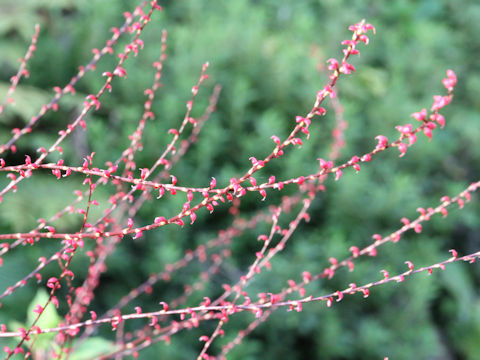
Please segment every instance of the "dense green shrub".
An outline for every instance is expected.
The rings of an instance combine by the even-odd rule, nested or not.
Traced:
[[[313,118],[308,139],[301,133],[302,146],[287,146],[284,156],[274,159],[254,175],[258,184],[267,183],[273,174],[277,181],[318,173],[318,158],[330,159],[334,133],[341,148],[334,164],[343,164],[376,148],[376,135],[383,134],[392,142],[400,136],[395,126],[421,125],[410,115],[432,105],[432,95],[447,93],[441,82],[446,69],[454,69],[459,81],[451,104],[440,112],[446,117],[445,129],[434,129],[432,141],[419,132],[417,141],[400,160],[398,149],[388,149],[367,162],[359,162],[362,170],[344,169],[338,182],[333,174],[324,180],[325,192],[319,192],[308,210],[309,222],[300,221],[284,250],[271,260],[272,271],[262,270],[245,289],[254,303],[260,293],[278,293],[289,286],[288,279],[300,283],[304,270],[314,274],[351,255],[350,248],[369,246],[373,233],[385,237],[404,226],[400,218],[416,219],[418,207],[437,207],[442,196],[454,196],[478,179],[480,151],[475,145],[480,137],[478,122],[479,49],[472,37],[480,28],[480,5],[465,1],[462,7],[448,1],[391,1],[387,3],[334,1],[251,1],[237,2],[178,1],[165,3],[141,32],[137,56],[130,56],[113,80],[111,92],[103,93],[98,111],[93,108],[85,115],[86,130],[77,129],[42,164],[57,164],[61,158],[73,173],[60,179],[48,169],[31,170],[33,175],[19,182],[17,191],[5,191],[0,207],[0,238],[3,244],[15,243],[8,234],[27,233],[76,199],[75,190],[88,191],[73,211],[47,225],[56,229],[39,226],[38,231],[53,238],[22,238],[26,243],[10,249],[3,245],[0,290],[3,295],[0,322],[6,325],[6,332],[29,329],[53,290],[59,301],[58,308],[49,303],[38,325],[42,330],[69,321],[68,297],[88,279],[88,268],[105,250],[97,240],[87,239],[71,260],[53,261],[41,269],[42,279],[16,285],[37,267],[40,256],[48,258],[63,249],[61,234],[92,233],[87,225],[96,223],[114,195],[132,189],[126,180],[96,187],[90,195],[100,205],[87,205],[89,186],[82,181],[103,178],[90,173],[88,168],[108,169],[129,145],[144,110],[147,90],[160,70],[162,86],[157,90],[141,142],[144,148],[135,153],[132,177],[140,179],[142,169],[151,167],[175,136],[168,129],[179,129],[204,63],[210,63],[189,116],[200,120],[218,83],[222,87],[214,111],[201,129],[188,123],[177,144],[177,154],[181,154],[180,141],[199,131],[189,149],[159,182],[172,185],[173,174],[181,187],[208,187],[213,176],[219,189],[228,187],[231,178],[239,178],[253,165],[249,158],[264,159],[275,146],[271,134],[284,141],[297,124],[296,117],[309,113],[319,91],[330,81],[327,58],[341,59],[341,41],[349,37],[348,26],[366,17],[378,30],[367,46],[358,45],[361,54],[348,61],[356,67],[356,74],[342,75],[336,87],[338,99],[325,99],[326,116]],[[477,358],[479,325],[478,273],[476,265],[452,264],[430,276],[424,273],[371,289],[367,300],[360,294],[348,295],[328,308],[325,300],[304,304],[301,312],[278,309],[228,354],[230,359],[289,358],[350,359]],[[6,144],[12,137],[11,129],[22,129],[55,95],[54,87],[63,88],[92,59],[92,48],[100,49],[125,19],[122,12],[134,10],[129,2],[30,1],[0,5],[1,95],[6,94],[37,23],[41,29],[34,56],[27,61],[28,79],[22,79],[0,117],[0,144]],[[143,282],[217,236],[222,229],[239,228],[259,212],[270,218],[269,205],[280,205],[283,198],[295,199],[300,186],[290,183],[280,191],[267,189],[265,201],[257,189],[208,211],[200,208],[193,225],[188,215],[182,228],[175,224],[122,237],[108,256],[97,284],[90,284],[93,293],[87,308],[80,310],[82,322],[111,309],[123,296]],[[376,257],[359,257],[352,273],[340,268],[331,280],[322,279],[305,286],[306,295],[319,296],[384,278],[383,269],[392,277],[408,270],[405,261],[412,261],[416,269],[450,259],[449,249],[457,249],[459,257],[479,250],[477,204],[474,198],[460,212],[457,205],[448,206],[448,218],[437,215],[423,225],[422,232],[407,231],[398,243],[380,246]],[[226,246],[208,248],[205,262],[195,259],[122,309],[123,315],[162,310],[161,300],[172,308],[185,292],[190,296],[176,308],[196,307],[208,296],[212,301],[247,273],[263,243],[256,240],[260,234],[269,234],[272,224],[262,220],[245,229]],[[41,156],[40,147],[47,148],[95,99],[87,95],[96,94],[117,66],[119,57],[136,34],[124,33],[113,47],[114,56],[107,54],[75,86],[75,93],[60,97],[58,111],[48,111],[29,132],[15,142],[16,149],[2,149],[4,175],[24,171]],[[95,358],[137,338],[150,318],[123,321],[113,333],[110,320],[81,344],[84,326],[72,341],[59,339],[59,332],[39,335],[31,350],[34,359],[51,358],[52,351],[60,353],[58,343],[75,350],[69,359]],[[105,232],[145,226],[179,214],[187,199],[186,193],[166,194],[159,200],[158,191],[132,216],[135,202],[120,201]],[[212,335],[219,321],[210,320],[191,330],[172,335],[169,342],[148,343],[137,355],[142,358],[196,358],[205,344],[198,338]],[[214,355],[257,319],[253,313],[238,312],[222,326],[225,336],[216,338],[207,353]],[[280,214],[278,225],[285,230],[301,210],[301,202]],[[161,53],[163,28],[168,30],[166,54],[162,67],[153,68]],[[2,336],[0,344],[13,350],[22,337]],[[62,276],[60,290],[50,278],[60,278],[66,262],[75,276]],[[180,316],[157,317],[163,329]],[[202,194],[193,193],[192,205],[202,202]],[[2,176],[1,192],[12,180]],[[120,175],[126,169],[123,161],[115,174]],[[103,246],[117,238],[105,236]],[[92,163],[83,160],[94,151]],[[134,199],[141,198],[141,189],[134,192]],[[203,287],[190,293],[189,285]],[[221,262],[210,254],[221,254]],[[202,272],[210,275],[202,282]]]

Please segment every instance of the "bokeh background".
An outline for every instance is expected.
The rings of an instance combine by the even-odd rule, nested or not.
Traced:
[[[112,93],[103,97],[101,110],[88,115],[88,131],[76,133],[65,146],[64,160],[73,166],[81,164],[84,156],[95,150],[95,164],[99,167],[120,155],[143,110],[143,90],[151,86],[153,75],[152,63],[160,54],[162,28],[168,31],[167,56],[160,90],[154,104],[155,120],[148,122],[143,151],[136,156],[138,169],[152,165],[171,137],[166,130],[179,125],[204,61],[210,61],[209,79],[201,89],[192,115],[200,116],[215,83],[223,86],[217,109],[203,129],[197,143],[172,171],[183,186],[205,186],[213,175],[221,187],[250,167],[249,156],[261,158],[272,150],[271,134],[285,137],[293,127],[296,115],[306,114],[326,79],[319,69],[329,57],[341,58],[341,41],[351,37],[348,26],[364,18],[375,26],[378,33],[353,61],[358,73],[339,79],[338,92],[348,126],[341,161],[373,149],[378,133],[393,139],[397,136],[396,125],[415,122],[409,114],[431,106],[433,95],[445,93],[440,80],[451,67],[459,77],[454,100],[443,112],[448,122],[444,130],[435,130],[432,142],[422,135],[401,160],[396,149],[380,154],[357,174],[346,170],[340,181],[326,180],[327,191],[318,198],[310,210],[311,222],[302,224],[284,251],[272,263],[272,271],[262,273],[247,289],[250,294],[280,291],[289,279],[298,279],[304,269],[315,273],[323,269],[330,256],[345,258],[351,245],[366,246],[374,233],[386,235],[401,227],[400,217],[416,218],[416,207],[437,206],[442,195],[454,195],[479,177],[480,44],[476,36],[480,31],[480,5],[477,1],[414,0],[368,1],[327,0],[203,1],[161,1],[164,11],[155,15],[142,36],[146,48],[127,62],[128,79],[114,81]],[[230,353],[230,359],[380,359],[478,359],[480,351],[480,273],[477,265],[455,264],[431,276],[420,274],[401,284],[391,284],[373,289],[368,299],[352,295],[328,310],[323,302],[306,305],[302,313],[279,310]],[[36,54],[28,66],[31,76],[16,89],[16,106],[10,106],[0,118],[0,143],[9,139],[11,128],[23,126],[53,95],[53,86],[64,86],[91,57],[92,48],[100,48],[110,36],[110,28],[122,24],[122,13],[135,7],[134,1],[52,1],[26,0],[19,2],[0,0],[0,95],[4,95],[27,47],[36,22],[42,26]],[[450,209],[448,218],[433,217],[421,234],[407,233],[399,243],[382,246],[377,257],[358,260],[354,272],[339,271],[333,280],[310,284],[306,293],[319,295],[347,287],[350,282],[361,284],[380,279],[382,268],[393,274],[404,271],[406,259],[421,267],[447,259],[450,247],[465,255],[480,249],[480,224],[478,198],[476,194],[463,210]],[[185,251],[207,241],[232,222],[227,206],[220,206],[212,217],[202,210],[194,226],[164,228],[146,233],[139,241],[126,236],[109,260],[91,308],[100,314],[148,276],[182,257]],[[72,190],[81,188],[82,176],[59,180],[45,172],[22,182],[17,192],[6,195],[0,210],[0,232],[30,231],[38,218],[47,218],[73,200]],[[22,164],[27,153],[35,157],[37,147],[51,144],[78,112],[86,95],[97,91],[103,83],[102,72],[112,68],[115,58],[106,56],[76,87],[77,95],[63,98],[58,112],[47,115],[30,134],[18,141],[19,152],[4,157],[8,164]],[[335,120],[330,107],[327,115],[312,122],[310,140],[262,170],[256,180],[265,181],[272,173],[280,180],[316,171],[318,157],[327,157]],[[220,295],[222,283],[235,283],[253,260],[259,245],[255,238],[269,228],[262,223],[233,241],[232,254],[202,291],[189,298],[187,305],[198,304],[204,296]],[[33,247],[22,247],[5,257],[0,273],[0,291],[29,273],[39,257],[54,253],[61,245],[45,241]],[[214,322],[172,337],[172,344],[158,343],[139,353],[141,358],[193,359],[202,347],[197,338],[214,330]],[[39,285],[30,283],[2,301],[0,321],[15,329],[32,318],[31,307],[43,295]],[[209,263],[195,264],[175,275],[170,282],[156,285],[152,295],[139,298],[125,313],[140,304],[145,311],[158,308],[158,301],[170,301],[182,293],[183,286],[195,282]],[[137,224],[148,224],[156,216],[173,216],[186,199],[179,196],[149,202],[134,219]],[[298,189],[293,185],[280,193],[271,191],[264,203],[257,194],[249,194],[241,201],[240,214],[246,218]],[[238,314],[225,327],[226,335],[213,344],[210,353],[214,354],[253,319],[252,314]],[[94,351],[112,347],[115,334],[105,327],[98,332],[90,346],[71,359],[95,357]],[[81,216],[68,216],[55,225],[58,231],[78,231]],[[79,285],[89,260],[81,255],[72,264]],[[104,205],[115,189],[101,186],[94,197]],[[43,277],[58,276],[58,265],[48,266]],[[66,311],[63,307],[49,315],[53,323]],[[293,213],[282,218],[283,226],[292,219]],[[12,341],[0,340],[2,347]],[[48,340],[38,346],[48,347]]]

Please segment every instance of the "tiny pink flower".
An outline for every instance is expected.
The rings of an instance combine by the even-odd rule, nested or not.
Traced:
[[[426,136],[431,140],[433,136],[432,129],[427,126],[427,127],[424,128],[423,131],[425,135]]]
[[[331,161],[327,161],[321,158],[318,158],[320,165],[321,168],[326,171],[331,169],[333,166],[333,162]]]
[[[340,179],[342,175],[342,172],[339,168],[336,172],[335,181],[336,179],[336,181]]]
[[[359,36],[359,40],[363,42],[367,45],[369,44],[369,40],[368,36],[367,36],[363,34]]]
[[[447,70],[447,78],[443,79],[443,84],[448,91],[452,91],[454,88],[456,84],[457,80],[457,78],[453,70],[448,69],[450,70]]]
[[[397,146],[400,152],[400,153],[399,157],[403,157],[405,154],[407,150],[407,144],[405,143],[399,143]]]
[[[417,137],[416,134],[410,134],[408,138],[409,143],[408,146],[412,146],[417,141]]]
[[[212,189],[216,187],[216,180],[213,176],[212,179],[210,183],[210,188]]]
[[[271,138],[277,145],[280,145],[281,143],[280,138],[279,140],[278,136],[272,135]]]
[[[395,127],[397,131],[399,131],[401,134],[409,136],[412,131],[412,125],[410,124],[408,124],[404,126],[397,126]]]
[[[382,236],[379,234],[375,234],[373,236],[372,234],[372,238],[376,241],[374,242],[378,242],[382,240]]]
[[[427,112],[425,108],[418,112],[413,113],[410,115],[418,121],[424,121],[427,115]]]
[[[266,196],[267,196],[266,191],[266,190],[262,188],[263,189],[259,189],[259,191],[260,195],[264,198],[261,200],[265,200]]]
[[[441,114],[432,114],[430,118],[432,121],[436,121],[440,126],[442,129],[445,125],[445,119],[443,115]]]
[[[127,71],[123,68],[121,66],[117,66],[113,72],[113,74],[118,76],[121,77],[125,76],[126,78],[127,74]]]
[[[332,58],[328,60],[327,59],[327,63],[329,63],[328,68],[328,70],[337,70],[339,68],[339,64],[337,60]]]
[[[91,94],[86,97],[85,107],[86,106],[95,106],[96,111],[97,110],[99,109],[101,104],[100,103],[96,97],[95,95]]]
[[[383,275],[385,280],[387,280],[389,278],[389,274],[388,271],[384,270],[381,270],[381,271]]]
[[[166,223],[166,218],[164,217],[157,217],[154,219],[154,223],[157,224],[162,224]]]
[[[343,62],[340,68],[340,72],[344,73],[345,74],[349,74],[353,71],[354,73],[356,70],[354,66],[346,62]]]
[[[444,218],[448,215],[448,212],[446,208],[441,208],[440,211],[442,214]]]
[[[58,280],[56,277],[52,277],[48,279],[47,283],[47,287],[52,289],[61,287],[60,286]]]
[[[356,42],[353,40],[349,39],[347,40],[343,40],[341,43],[341,45],[345,45],[350,46],[353,48],[356,46]]]
[[[371,154],[364,154],[366,155],[362,156],[361,161],[366,162],[367,162],[371,161],[372,157],[371,158]]]
[[[308,283],[310,282],[312,277],[310,272],[306,271],[305,270],[302,274],[303,282]]]
[[[327,300],[327,307],[331,307],[333,302],[333,298],[331,297],[330,296]]]
[[[376,148],[377,149],[381,149],[385,148],[388,144],[388,138],[382,135],[379,135],[374,138],[378,141]]]
[[[440,109],[449,104],[450,100],[451,99],[447,96],[445,96],[435,95],[434,97],[433,95],[434,101],[434,102],[431,109],[433,110],[431,111],[436,111]]]
[[[353,246],[348,249],[352,252],[352,256],[355,258],[359,256],[360,252],[359,248],[357,246]]]
[[[369,296],[369,289],[362,289],[363,297],[366,298]]]

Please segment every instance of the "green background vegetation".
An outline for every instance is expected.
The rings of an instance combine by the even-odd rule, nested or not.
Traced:
[[[142,36],[146,48],[126,65],[128,79],[114,81],[112,93],[103,97],[100,111],[88,115],[88,130],[65,144],[65,162],[74,166],[82,163],[83,156],[95,150],[95,165],[99,167],[120,155],[143,110],[143,90],[151,86],[153,75],[151,64],[160,54],[161,29],[168,29],[168,53],[160,89],[154,104],[155,120],[148,122],[143,151],[137,157],[138,168],[151,166],[171,137],[166,131],[181,124],[192,85],[197,81],[203,62],[210,61],[209,79],[201,89],[192,115],[200,116],[215,83],[223,87],[217,111],[203,129],[198,142],[172,171],[182,186],[205,186],[213,175],[221,187],[250,167],[249,156],[261,158],[272,150],[271,134],[285,137],[293,127],[295,116],[308,113],[317,92],[326,81],[316,65],[331,57],[341,58],[341,41],[350,37],[348,26],[365,18],[378,29],[369,46],[360,46],[361,55],[352,61],[358,73],[340,78],[338,92],[349,125],[341,161],[373,149],[378,133],[396,139],[395,125],[415,122],[409,114],[431,105],[433,95],[445,93],[441,82],[447,68],[454,69],[459,79],[453,102],[443,112],[448,122],[444,130],[435,130],[433,142],[422,136],[401,160],[396,149],[380,154],[357,174],[347,169],[340,181],[326,180],[327,191],[319,196],[310,211],[311,221],[301,225],[283,253],[272,262],[273,271],[260,274],[247,290],[251,294],[280,291],[290,278],[298,279],[304,269],[315,273],[324,268],[329,257],[345,258],[351,245],[367,246],[373,233],[387,235],[401,226],[400,217],[415,218],[417,207],[436,206],[443,195],[454,195],[479,176],[480,45],[475,36],[480,32],[480,5],[475,1],[348,1],[344,0],[186,1],[163,2],[164,12],[156,13]],[[477,265],[455,264],[431,276],[420,274],[402,284],[391,284],[373,289],[368,299],[350,295],[328,310],[323,302],[306,305],[302,313],[278,311],[230,353],[230,359],[382,359],[478,359],[480,348],[480,276]],[[52,87],[65,84],[91,57],[91,49],[101,47],[110,36],[109,29],[122,23],[122,12],[133,8],[130,1],[0,1],[0,94],[4,94],[37,22],[42,29],[37,52],[28,67],[32,75],[16,91],[17,107],[9,107],[0,119],[0,143],[9,139],[11,128],[23,126],[53,94]],[[347,287],[350,282],[361,284],[380,279],[382,268],[393,274],[406,270],[406,259],[421,267],[447,259],[450,247],[465,255],[480,248],[478,196],[461,211],[450,209],[447,219],[433,218],[421,234],[407,233],[399,243],[382,246],[376,258],[359,259],[354,272],[339,271],[333,280],[318,282],[307,288],[307,293],[319,295]],[[207,241],[232,222],[226,206],[220,206],[212,217],[202,210],[194,226],[171,226],[147,233],[137,242],[126,236],[109,261],[91,308],[100,314],[150,274],[183,256],[184,251]],[[0,232],[5,233],[30,230],[38,217],[48,218],[73,199],[72,191],[81,187],[82,176],[59,180],[46,173],[21,182],[17,193],[6,195],[0,211]],[[78,95],[61,100],[59,111],[43,118],[32,134],[18,141],[19,153],[6,156],[7,164],[23,163],[25,153],[35,157],[37,147],[51,143],[80,109],[85,95],[96,92],[105,80],[99,75],[113,66],[115,58],[106,56],[76,87]],[[327,157],[334,121],[332,109],[312,123],[310,140],[300,149],[288,149],[284,157],[271,163],[256,178],[265,181],[272,173],[280,180],[316,171],[318,157]],[[205,294],[213,298],[221,292],[221,284],[235,282],[253,260],[259,245],[255,238],[269,228],[261,224],[233,241],[232,256],[209,282],[205,290],[189,299],[188,305],[198,304]],[[19,248],[7,256],[0,272],[0,291],[30,272],[39,256],[48,256],[60,247],[52,241],[43,241],[34,247]],[[201,347],[197,337],[212,332],[214,323],[174,336],[170,345],[157,344],[140,353],[141,358],[195,359]],[[156,310],[158,301],[170,301],[180,294],[183,285],[193,283],[209,264],[195,264],[175,275],[171,282],[157,285],[152,295],[142,297],[123,312],[130,312],[138,303],[146,310]],[[30,318],[32,298],[43,296],[33,281],[4,301],[0,313],[0,322],[14,327]],[[135,219],[136,224],[148,224],[156,216],[173,216],[186,200],[181,195],[147,203]],[[269,191],[265,204],[258,194],[249,194],[242,200],[241,213],[246,217],[296,191],[296,185],[281,192]],[[253,319],[251,313],[234,316],[225,328],[226,336],[216,341],[210,352],[214,354]],[[80,216],[68,216],[55,226],[61,231],[79,231]],[[73,262],[77,286],[85,274],[88,259],[81,255]],[[104,328],[94,340],[100,349],[115,335]],[[103,205],[115,189],[102,186],[94,194]],[[59,275],[57,264],[47,267],[44,277]],[[285,227],[293,213],[281,218]]]

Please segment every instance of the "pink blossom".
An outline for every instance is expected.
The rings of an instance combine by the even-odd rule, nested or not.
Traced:
[[[352,255],[354,258],[359,256],[360,251],[358,247],[357,246],[353,246],[349,249],[352,253]]]
[[[339,168],[336,172],[335,181],[336,179],[336,181],[340,179],[342,175],[342,172]]]
[[[331,169],[333,166],[333,162],[331,161],[327,161],[321,158],[318,158],[320,165],[321,168],[326,171]]]
[[[341,72],[345,74],[349,74],[353,71],[354,72],[356,71],[355,67],[353,65],[346,62],[343,62],[340,68],[340,72]]]
[[[445,87],[449,92],[453,91],[454,88],[457,82],[457,78],[454,72],[454,71],[449,69],[448,71],[447,69],[447,78],[443,79],[443,84]]]
[[[433,95],[434,101],[434,102],[431,109],[433,110],[431,111],[437,111],[450,103],[451,99],[450,97],[446,96],[435,95],[434,97]]]
[[[395,127],[397,131],[399,131],[401,134],[409,136],[412,131],[412,125],[410,124],[408,124],[404,126],[397,126]]]
[[[339,64],[337,60],[332,58],[327,60],[327,63],[329,63],[328,68],[328,70],[337,70],[339,68]]]
[[[427,112],[425,108],[418,112],[412,113],[411,116],[415,118],[418,121],[424,121],[427,115]]]
[[[85,107],[86,106],[95,106],[96,111],[97,110],[99,109],[101,104],[100,103],[95,95],[91,94],[86,97]]]
[[[440,126],[442,129],[445,125],[445,119],[443,115],[441,114],[432,114],[430,117],[430,118],[432,121],[436,121]]]
[[[399,157],[403,157],[405,154],[407,150],[407,144],[405,143],[399,143],[397,146],[400,152],[400,153]]]

